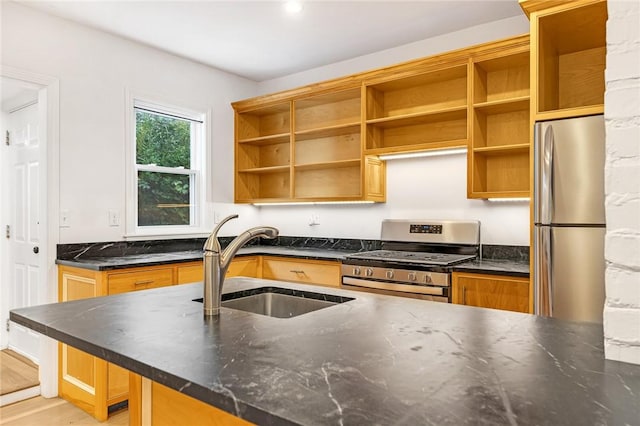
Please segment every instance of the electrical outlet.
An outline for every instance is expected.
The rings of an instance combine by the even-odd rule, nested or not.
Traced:
[[[108,211],[108,223],[110,227],[116,227],[120,225],[119,215],[119,211],[115,209],[111,209],[109,210]]]
[[[309,222],[309,226],[313,226],[318,225],[320,224],[319,217],[320,216],[316,214],[312,214],[310,217]]]
[[[67,228],[71,226],[70,221],[70,214],[69,210],[65,209],[61,210],[60,209],[59,225],[60,227]]]

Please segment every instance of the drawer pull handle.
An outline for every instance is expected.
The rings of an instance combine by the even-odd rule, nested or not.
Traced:
[[[133,284],[136,286],[148,284],[150,284],[154,282],[154,280],[146,280],[142,281],[137,281]]]
[[[289,271],[296,274],[300,274],[304,275],[305,274],[304,270],[291,270]]]

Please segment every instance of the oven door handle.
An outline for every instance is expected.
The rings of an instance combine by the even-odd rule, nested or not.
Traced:
[[[446,287],[436,287],[416,285],[412,285],[386,282],[373,281],[347,277],[343,277],[342,281],[344,285],[349,285],[367,288],[372,288],[376,289],[401,292],[417,294],[422,294],[447,297],[446,291]]]

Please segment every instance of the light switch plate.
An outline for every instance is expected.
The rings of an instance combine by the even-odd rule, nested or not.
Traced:
[[[118,210],[114,209],[109,209],[108,214],[108,223],[110,227],[116,227],[120,225],[119,212]]]
[[[61,209],[60,212],[59,222],[59,226],[63,228],[67,228],[71,226],[70,221],[70,214],[69,210],[65,209]]]

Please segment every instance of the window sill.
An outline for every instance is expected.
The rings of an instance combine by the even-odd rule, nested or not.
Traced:
[[[203,238],[207,238],[211,232],[210,230],[195,230],[191,232],[173,232],[165,231],[151,232],[129,233],[124,235],[123,238],[127,241],[152,240],[169,239]]]

